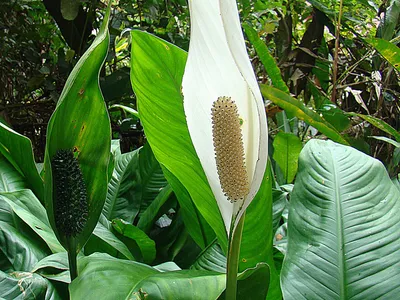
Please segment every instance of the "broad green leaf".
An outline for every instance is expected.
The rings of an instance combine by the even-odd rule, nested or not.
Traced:
[[[55,300],[62,299],[50,281],[44,278],[37,274],[26,272],[14,272],[10,274],[7,274],[1,271],[0,272],[0,283],[1,299],[12,300],[34,299]]]
[[[193,239],[197,244],[200,248],[204,248],[213,241],[215,237],[214,233],[204,218],[199,212],[188,192],[181,182],[170,172],[165,168],[163,168],[165,175],[172,187],[180,205],[180,211],[186,228]]]
[[[218,243],[214,242],[207,247],[198,257],[194,263],[191,267],[191,269],[200,270],[204,270],[213,271],[221,273],[225,273],[226,269],[227,259]]]
[[[121,253],[126,259],[135,260],[134,257],[125,244],[108,228],[99,222],[94,229],[93,234],[90,238],[88,242],[88,247],[85,246],[85,254],[88,249],[89,253],[96,252],[108,252],[106,253],[114,252],[113,255],[119,257],[118,253]],[[106,247],[110,252],[106,251],[101,251],[100,243],[104,243]],[[91,248],[89,249],[86,248]]]
[[[75,248],[77,253],[86,242],[96,225],[104,204],[107,190],[108,178],[108,168],[111,145],[111,129],[107,110],[99,85],[99,73],[107,54],[109,41],[108,24],[110,8],[107,12],[100,30],[92,44],[77,63],[69,76],[61,95],[56,108],[48,124],[45,157],[45,202],[50,223],[58,239],[65,248]],[[53,182],[51,166],[51,160],[59,149],[69,149],[74,151],[80,166],[88,193],[88,217],[83,231],[76,236],[70,239],[57,229],[54,220],[60,216],[55,216],[53,193]]]
[[[40,201],[43,203],[44,199],[43,181],[39,174],[35,164],[32,148],[32,143],[28,138],[16,132],[0,122],[0,153],[4,155],[19,173],[25,178],[24,180],[29,188],[33,191]]]
[[[0,192],[10,192],[27,188],[26,183],[23,177],[12,165],[4,156],[0,154]]]
[[[67,252],[60,252],[48,256],[39,261],[35,266],[32,271],[33,272],[38,273],[42,276],[49,279],[69,284],[71,281],[70,276],[68,259]]]
[[[400,142],[400,132],[399,132],[391,126],[384,121],[380,119],[373,117],[369,115],[366,115],[354,113],[347,113],[352,116],[356,116],[361,118],[368,122],[379,129],[391,135],[395,138],[397,142]]]
[[[260,292],[265,290],[265,287],[269,285],[268,299],[277,299],[281,298],[281,292],[279,284],[279,278],[274,265],[273,256],[273,247],[272,243],[273,239],[272,224],[272,185],[273,177],[271,171],[270,163],[268,163],[267,168],[262,183],[258,192],[248,208],[246,212],[239,258],[239,272],[244,272],[245,270],[254,268],[259,263],[267,263],[270,267],[268,270],[268,276],[264,278],[265,282],[259,282],[258,288]]]
[[[156,247],[155,242],[146,235],[143,231],[129,223],[126,222],[120,219],[116,219],[111,222],[113,227],[117,232],[125,237],[134,241],[139,249],[141,257],[139,258],[146,263],[152,263],[156,256]]]
[[[386,40],[377,38],[371,38],[365,40],[372,46],[391,64],[395,67],[397,71],[400,71],[400,49],[394,44]]]
[[[0,221],[0,249],[4,254],[8,260],[11,264],[14,270],[19,271],[30,271],[37,262],[42,259],[49,254],[49,250],[41,248],[39,244],[32,239],[32,240],[25,236],[18,230],[10,225],[4,222]]]
[[[270,54],[268,49],[266,45],[259,37],[256,31],[252,27],[247,24],[243,23],[242,25],[246,35],[256,51],[258,56],[260,59],[268,75],[271,79],[273,85],[278,89],[288,94],[289,94],[289,90],[282,78],[280,69],[276,64],[274,57]]]
[[[131,65],[131,81],[137,100],[138,109],[147,138],[158,161],[180,181],[188,192],[199,211],[215,232],[224,248],[227,248],[227,234],[219,210],[191,141],[187,127],[183,106],[183,98],[181,92],[181,83],[187,54],[179,48],[147,33],[136,31],[131,31],[132,44]]]
[[[202,300],[217,299],[224,290],[225,288],[225,274],[222,274],[214,272],[193,270],[184,270],[180,271],[165,272],[151,275],[144,279],[135,286],[130,295],[131,299],[141,299],[145,298],[152,299],[163,299],[186,300],[192,299],[195,300]]]
[[[114,170],[110,181],[108,187],[107,195],[103,210],[103,215],[110,221],[115,218],[121,218],[132,223],[140,208],[140,200],[137,194],[141,191],[134,190],[135,186],[140,186],[139,182],[140,178],[138,172],[138,165],[139,149],[131,152],[116,156],[114,162]]]
[[[39,235],[47,244],[52,251],[53,252],[60,252],[65,250],[58,241],[48,221],[45,208],[41,204],[34,194],[29,190],[20,190],[14,192],[4,193],[0,193],[0,201],[2,200],[6,201],[17,215]]]
[[[80,276],[72,282],[69,288],[72,300],[77,299],[100,299],[104,300],[125,299],[142,299],[145,294],[147,299],[203,299],[208,300],[217,298],[225,288],[225,275],[213,272],[190,270],[166,272],[161,272],[156,269],[140,263],[113,258],[104,254],[97,253],[79,260],[78,264],[80,271]]]
[[[162,169],[159,162],[156,159],[149,144],[145,144],[140,151],[139,156],[140,187],[137,187],[137,190],[140,191],[141,202],[141,211],[144,211],[154,200],[162,190],[167,184],[167,180],[164,176]]]
[[[69,266],[68,265],[68,261],[67,252],[63,251],[65,252],[60,252],[52,254],[44,258],[37,263],[34,267],[32,271],[33,272],[47,268],[53,268],[61,270],[68,270]]]
[[[147,143],[145,146],[135,151],[116,156],[114,172],[109,185],[106,202],[102,213],[110,220],[120,218],[128,222],[133,223],[140,211],[143,211],[150,205],[167,183],[159,164],[152,152],[150,147]]]
[[[96,253],[78,260],[79,273],[79,277],[71,283],[69,288],[71,299],[93,299],[97,300],[100,299],[105,300],[126,299],[131,292],[132,288],[142,280],[150,275],[158,273],[158,271],[149,266],[136,262],[114,258],[108,255],[100,253]]]
[[[137,224],[137,227],[147,233],[148,235],[155,221],[159,218],[170,209],[169,200],[173,192],[171,187],[168,185],[163,188],[163,189],[146,209],[141,215],[139,220]]]
[[[250,298],[253,300],[276,299],[281,299],[280,289],[278,294],[271,294],[269,290],[270,278],[270,269],[267,263],[258,263],[254,268],[250,268],[238,275],[237,298],[240,299],[246,299]]]
[[[378,161],[350,147],[334,143],[330,141],[312,140],[307,143],[300,156],[298,173],[291,196],[288,227],[288,247],[281,274],[281,279],[284,299],[394,299],[400,294],[400,193],[391,181],[383,165]]]
[[[292,114],[301,120],[312,126],[318,130],[329,138],[335,141],[343,144],[348,145],[348,143],[332,125],[323,119],[320,115],[308,108],[301,102],[295,99],[283,92],[272,87],[263,84],[259,86],[264,97],[269,100],[276,104],[288,112]]]
[[[298,159],[300,152],[302,148],[302,144],[300,140],[297,136],[293,134],[280,131],[275,137],[273,144],[274,150],[273,159],[276,161],[284,175],[286,183],[290,183],[293,181],[297,171],[298,165]]]

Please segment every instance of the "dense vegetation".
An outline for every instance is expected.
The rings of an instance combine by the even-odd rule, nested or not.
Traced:
[[[400,62],[399,37],[400,3],[396,0],[382,2],[346,0],[337,1],[197,0],[121,0],[108,3],[98,0],[13,0],[0,3],[0,242],[0,297],[7,299],[146,299],[232,299],[237,280],[237,299],[254,299],[391,299],[400,293],[400,89],[399,82]],[[252,135],[243,138],[246,145],[259,150],[249,189],[258,184],[253,196],[246,196],[243,206],[226,206],[240,213],[227,213],[209,173],[208,156],[206,140],[195,138],[208,130],[207,120],[191,120],[189,97],[204,94],[208,86],[201,80],[219,77],[205,67],[208,59],[215,59],[216,65],[225,58],[207,44],[207,35],[213,42],[218,30],[230,30],[232,21],[222,28],[206,21],[217,9],[214,3],[237,3],[246,46],[259,88],[247,76],[246,62],[238,60],[238,39],[230,42],[228,33],[224,38],[237,67],[255,96],[262,93],[269,130],[252,144]],[[201,43],[194,43],[194,23],[215,26],[216,31],[207,31]],[[251,124],[264,124],[263,113],[240,118],[243,132]],[[207,13],[195,20],[196,1]],[[197,62],[192,53],[203,60],[193,71],[189,68]],[[229,10],[222,10],[221,19],[230,20]],[[261,150],[268,137],[268,158]],[[241,100],[236,100],[240,117],[242,113]],[[258,161],[265,163],[260,173]]]

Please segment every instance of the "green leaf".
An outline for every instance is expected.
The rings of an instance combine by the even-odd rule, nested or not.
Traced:
[[[32,272],[40,273],[40,275],[46,278],[57,281],[69,284],[71,282],[69,269],[68,256],[67,252],[60,252],[48,256],[39,261],[33,268]]]
[[[346,130],[351,124],[348,115],[335,104],[325,97],[317,87],[313,84],[309,82],[309,87],[313,97],[315,104],[316,112],[322,114],[323,118],[332,125],[336,128],[336,130],[340,132]],[[329,71],[326,73],[329,79]]]
[[[137,227],[147,233],[148,235],[155,221],[159,218],[170,209],[169,201],[168,201],[173,193],[172,188],[168,185],[162,189],[162,190],[147,208],[142,214],[137,224]]]
[[[72,21],[76,18],[79,12],[80,5],[80,1],[78,0],[60,0],[60,10],[62,15],[65,20]]]
[[[184,270],[178,271],[160,273],[148,276],[135,286],[130,295],[131,299],[143,299],[142,297],[150,299],[165,299],[184,300],[191,299],[202,300],[217,299],[225,288],[225,274],[222,274],[213,272],[193,270]]]
[[[118,256],[118,253],[120,253],[127,259],[134,260],[134,257],[125,244],[108,228],[99,222],[95,228],[92,235],[89,240],[87,246],[85,246],[85,254],[88,249],[89,253],[96,252],[102,252],[100,246],[101,243],[105,243],[107,245],[105,247],[114,252],[114,256]],[[93,245],[89,245],[92,241]],[[110,253],[105,250],[104,252]],[[89,248],[93,250],[91,252]]]
[[[125,237],[134,241],[139,249],[141,254],[141,260],[147,263],[152,263],[156,256],[156,251],[155,242],[146,235],[143,231],[136,227],[131,224],[119,219],[114,219],[112,223],[113,228],[119,233]]]
[[[107,190],[108,178],[108,166],[110,154],[111,133],[110,122],[107,111],[99,85],[99,73],[107,54],[109,41],[108,26],[110,7],[109,7],[101,28],[94,41],[75,66],[68,78],[56,108],[48,124],[45,158],[45,200],[49,221],[59,240],[65,248],[78,252],[86,242],[96,225],[104,204]],[[55,219],[60,216],[55,216],[53,193],[53,184],[51,160],[59,149],[69,149],[75,151],[88,193],[88,217],[83,231],[73,238],[67,238],[65,234],[59,231],[55,224]]]
[[[193,239],[200,248],[205,248],[209,244],[215,239],[215,234],[202,215],[200,214],[198,209],[195,205],[188,192],[181,182],[170,172],[164,167],[164,172],[166,177],[170,183],[172,187],[180,205],[180,211],[186,228]]]
[[[400,142],[400,133],[395,129],[384,121],[380,119],[373,117],[369,115],[366,115],[354,113],[348,113],[348,115],[355,116],[357,116],[363,119],[379,129],[391,135],[395,138],[397,142]]]
[[[115,108],[120,108],[130,114],[131,114],[137,118],[139,118],[139,113],[134,109],[130,107],[122,105],[116,104],[115,104],[111,106],[110,109]]]
[[[249,269],[255,268],[258,263],[267,263],[270,267],[268,270],[268,276],[264,278],[265,281],[259,283],[258,288],[260,292],[265,290],[269,286],[268,299],[281,299],[281,293],[278,275],[274,265],[273,256],[273,247],[272,243],[273,239],[272,224],[272,185],[273,177],[271,171],[270,163],[268,163],[264,177],[258,192],[246,211],[245,221],[243,231],[239,260],[239,273]],[[271,277],[269,275],[271,271]]]
[[[7,274],[1,271],[0,272],[0,283],[1,299],[19,300],[20,299],[34,299],[55,300],[62,299],[50,281],[44,278],[37,274],[26,272],[14,272],[10,274]]]
[[[303,103],[295,99],[283,92],[272,87],[263,84],[259,86],[264,97],[269,100],[276,104],[282,108],[286,111],[292,114],[318,130],[329,138],[335,141],[343,144],[348,145],[348,143],[332,125],[323,119],[320,115],[306,107]]]
[[[4,156],[0,154],[0,192],[10,192],[18,190],[24,189],[27,187],[25,181],[23,177],[12,165]]]
[[[226,268],[227,260],[220,246],[216,241],[207,247],[198,257],[191,267],[191,269],[198,270],[204,270],[213,271],[221,273],[226,273]]]
[[[291,196],[288,227],[288,248],[281,274],[284,299],[395,299],[400,292],[400,192],[392,183],[383,165],[378,161],[350,147],[334,143],[330,141],[311,140],[306,145],[300,155],[299,170]]]
[[[7,258],[14,270],[21,271],[30,271],[37,262],[42,259],[49,254],[50,254],[48,250],[41,248],[32,238],[32,240],[24,236],[20,231],[8,224],[4,222],[0,221],[0,249],[4,254]]]
[[[221,294],[225,287],[225,275],[212,272],[192,270],[188,270],[167,272],[160,272],[154,268],[135,262],[116,259],[104,254],[97,253],[79,260],[80,276],[72,282],[69,288],[72,300],[77,299],[100,299],[104,300],[125,299],[143,299],[144,295],[148,299],[174,299],[178,300],[195,299],[215,299]]]
[[[158,271],[146,265],[131,261],[117,259],[102,253],[96,253],[78,260],[79,273],[79,277],[71,283],[69,287],[71,299],[104,299],[102,300],[126,299],[131,292],[132,288],[142,280],[150,275],[158,273]]]
[[[45,209],[38,200],[33,193],[29,190],[21,190],[16,192],[6,193],[0,193],[0,201],[2,200],[8,203],[15,213],[17,215],[37,233],[47,244],[52,251],[53,252],[60,252],[65,250],[58,241],[48,221]]]
[[[397,148],[400,148],[400,142],[397,142],[387,137],[383,136],[370,136],[370,138],[374,138],[374,139],[383,141],[388,143],[392,145]]]
[[[378,51],[389,63],[393,65],[396,70],[400,72],[400,49],[394,44],[386,40],[377,38],[371,38],[365,40]]]
[[[121,218],[132,223],[140,208],[140,201],[137,194],[141,192],[134,189],[135,186],[140,186],[139,182],[140,178],[138,172],[138,165],[139,149],[131,152],[116,156],[114,163],[115,164],[113,173],[110,181],[108,185],[108,189],[106,199],[103,210],[103,215],[110,221],[115,218]]]
[[[252,27],[247,24],[243,23],[242,25],[246,35],[256,51],[258,56],[260,59],[268,75],[271,79],[273,85],[278,89],[288,94],[290,93],[288,88],[282,78],[280,69],[276,64],[274,57],[270,54],[268,49],[266,45],[259,37],[256,31]]]
[[[162,169],[159,162],[156,159],[149,144],[145,144],[140,151],[139,156],[139,162],[140,184],[137,188],[140,192],[141,206],[141,211],[144,211],[154,200],[162,190],[167,184],[167,180],[164,176]]]
[[[286,183],[290,183],[293,181],[297,171],[298,165],[298,159],[300,152],[302,148],[302,144],[300,140],[296,135],[290,133],[280,132],[275,136],[273,144],[274,150],[273,158],[277,163],[282,171],[286,181]]]
[[[24,136],[16,132],[0,122],[0,151],[9,161],[19,173],[23,176],[28,187],[32,190],[43,204],[44,198],[43,181],[39,174],[35,164],[32,148],[32,144],[30,140]]]
[[[132,45],[131,68],[131,81],[137,100],[138,109],[145,132],[157,160],[181,182],[188,192],[191,198],[202,215],[216,233],[224,250],[227,246],[227,234],[219,210],[191,141],[183,108],[183,97],[181,93],[181,85],[187,53],[177,47],[147,33],[136,31],[131,31]]]
[[[281,299],[280,290],[278,295],[269,293],[270,275],[270,269],[267,263],[258,263],[254,268],[250,268],[238,275],[238,279],[237,296],[238,299],[248,299],[250,296],[252,300],[277,299]]]

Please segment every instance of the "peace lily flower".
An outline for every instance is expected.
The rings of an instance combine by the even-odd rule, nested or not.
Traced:
[[[267,126],[263,100],[250,62],[247,53],[241,28],[237,5],[235,0],[189,0],[191,23],[191,37],[188,58],[183,79],[182,88],[184,99],[184,106],[189,132],[194,146],[216,199],[228,234],[237,224],[240,218],[253,199],[260,187],[267,163]]]

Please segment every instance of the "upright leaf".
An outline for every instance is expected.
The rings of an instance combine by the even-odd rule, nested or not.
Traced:
[[[183,106],[183,98],[181,92],[181,83],[187,55],[184,51],[147,33],[132,30],[131,78],[133,89],[137,97],[139,114],[147,137],[155,156],[162,166],[169,170],[183,185],[190,195],[197,208],[216,233],[224,248],[227,244],[227,235],[219,210],[191,141],[187,127]]]
[[[273,157],[279,166],[284,176],[287,183],[291,183],[296,175],[299,155],[302,148],[302,143],[296,135],[290,133],[280,132],[275,136],[273,144],[274,148],[274,152]]]
[[[4,155],[14,167],[25,179],[25,181],[28,186],[35,194],[43,204],[44,198],[43,182],[35,165],[31,141],[26,137],[16,132],[0,122],[0,153]]]
[[[337,144],[330,141],[311,140],[302,151],[299,162],[299,171],[291,196],[288,227],[288,248],[281,274],[284,299],[395,299],[400,293],[400,192],[391,181],[383,165],[378,161],[350,147]]]
[[[108,28],[109,9],[108,9],[101,28],[95,40],[78,62],[69,76],[56,108],[48,124],[45,158],[45,203],[50,223],[62,245],[66,248],[77,252],[83,247],[96,225],[104,203],[107,190],[108,176],[108,166],[110,153],[111,133],[110,123],[106,107],[99,86],[99,73],[107,54],[109,39]],[[87,190],[88,216],[84,229],[74,237],[68,238],[65,232],[60,232],[54,221],[61,216],[55,216],[55,201],[53,193],[53,178],[51,162],[58,150],[69,150],[74,152],[79,164]]]

